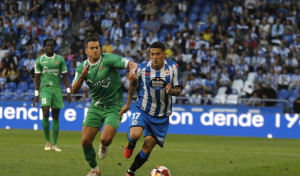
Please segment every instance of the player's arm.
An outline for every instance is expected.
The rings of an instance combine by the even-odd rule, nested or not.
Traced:
[[[130,105],[133,97],[133,95],[136,89],[137,85],[137,81],[133,81],[135,82],[130,83],[128,91],[128,95],[127,100],[125,104],[121,110],[119,114],[120,118],[124,112],[125,113],[130,109]]]
[[[179,96],[181,93],[182,89],[180,75],[180,70],[178,64],[174,64],[176,65],[173,65],[173,72],[174,70],[173,74],[174,74],[173,76],[172,85],[169,83],[166,87],[166,93],[172,96]]]
[[[71,101],[71,92],[69,82],[68,76],[66,71],[65,73],[62,73],[63,79],[62,79],[64,84],[66,88],[67,94],[67,99],[69,105]]]
[[[129,61],[128,64],[127,69],[128,67],[129,71],[128,78],[131,83],[136,82],[136,76],[135,72],[137,68],[137,64],[133,62]]]
[[[34,82],[35,86],[34,84],[35,92],[35,97],[33,101],[33,106],[35,107],[36,105],[39,101],[39,95],[40,81],[40,75],[42,74],[38,73],[35,73],[35,77]]]
[[[80,89],[84,81],[86,76],[87,76],[90,65],[87,66],[83,69],[81,73],[78,77],[78,80],[76,75],[74,79],[75,79],[75,80],[72,85],[72,94],[76,94]],[[78,73],[77,71],[76,73]]]
[[[182,90],[181,86],[174,86],[176,87],[172,88],[171,84],[168,84],[166,87],[166,93],[173,96],[179,96],[180,95]]]

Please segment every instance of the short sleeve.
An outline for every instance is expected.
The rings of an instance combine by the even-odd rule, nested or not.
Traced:
[[[81,64],[76,68],[75,73],[75,75],[73,81],[72,80],[72,85],[77,81],[81,74],[83,69],[83,64]]]
[[[37,58],[35,62],[35,72],[36,74],[40,74],[42,70],[41,69],[40,61],[42,56],[41,56]]]
[[[105,60],[105,64],[109,66],[114,68],[123,69],[128,67],[129,60],[127,59],[114,54],[109,54],[108,56],[108,53],[105,57],[107,56],[107,58]]]
[[[61,66],[60,71],[61,69],[61,73],[67,73],[67,70],[65,61],[61,56],[60,59],[62,59]]]

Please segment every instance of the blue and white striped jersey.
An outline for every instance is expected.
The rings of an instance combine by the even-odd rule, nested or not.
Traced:
[[[151,61],[141,64],[138,67],[136,73],[138,81],[141,86],[136,106],[152,116],[159,117],[171,116],[171,109],[172,104],[171,95],[166,94],[166,85],[170,83],[172,88],[181,85],[180,72],[179,66],[173,60],[165,59],[164,63],[164,67],[160,70],[152,69],[151,65]]]

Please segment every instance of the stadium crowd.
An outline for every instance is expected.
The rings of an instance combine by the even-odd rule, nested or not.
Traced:
[[[95,35],[99,37],[103,52],[108,53],[116,53],[136,63],[141,63],[149,60],[148,51],[149,45],[156,41],[164,42],[167,47],[167,56],[177,62],[181,70],[184,88],[182,94],[187,100],[176,100],[180,103],[200,104],[221,103],[236,104],[236,101],[227,101],[229,97],[241,98],[249,98],[248,104],[257,106],[274,105],[274,103],[260,103],[254,100],[282,98],[287,100],[288,96],[280,98],[281,90],[290,91],[295,88],[299,92],[300,78],[299,68],[300,54],[300,1],[294,0],[235,0],[231,1],[215,0],[210,1],[200,0],[189,1],[185,0],[148,0],[144,1],[132,0],[82,0],[79,7],[77,0],[57,0],[53,1],[35,0],[31,1],[25,0],[6,0],[1,4],[0,31],[0,59],[1,63],[0,74],[0,86],[2,91],[8,90],[8,82],[14,82],[18,85],[22,82],[28,83],[29,89],[33,82],[35,61],[42,47],[42,41],[47,38],[54,38],[58,44],[55,51],[64,56],[68,70],[69,80],[73,81],[76,65],[86,59],[84,51],[83,42],[87,37]],[[66,40],[64,36],[65,32],[72,32],[75,40],[70,45],[67,50],[62,51]],[[128,89],[129,83],[126,72],[121,70],[124,91]],[[84,98],[88,98],[88,90],[83,87]],[[73,28],[69,27],[78,20],[78,27]],[[79,8],[82,8],[82,14],[75,16]],[[297,95],[291,98],[297,99]]]

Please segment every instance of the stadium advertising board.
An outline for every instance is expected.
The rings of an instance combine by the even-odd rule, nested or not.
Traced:
[[[233,107],[203,106],[174,106],[172,115],[170,117],[170,124],[169,133],[174,134],[209,135],[228,136],[267,137],[272,138],[300,138],[300,115],[296,114],[283,114],[281,108],[259,108]],[[15,129],[29,129],[42,130],[42,112],[40,108],[32,107],[30,102],[23,102],[7,103],[0,103],[0,128]],[[88,109],[84,104],[72,103],[70,105],[66,105],[65,108],[60,110],[60,130],[71,130],[80,131],[83,119]],[[118,132],[127,132],[129,120],[128,119],[132,112],[130,111],[123,115],[123,118]]]

